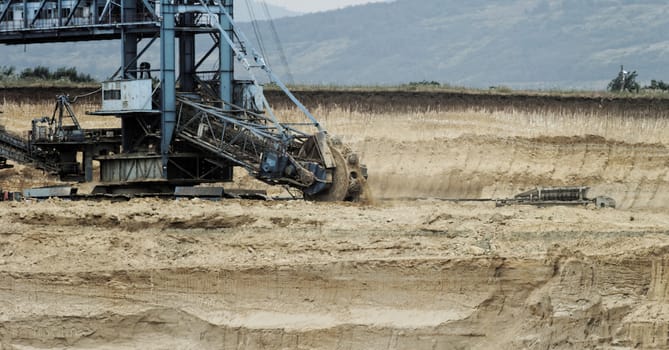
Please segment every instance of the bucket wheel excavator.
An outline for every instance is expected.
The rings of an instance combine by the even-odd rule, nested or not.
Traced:
[[[282,185],[299,189],[306,199],[318,201],[366,201],[369,197],[366,180],[367,176],[366,166],[360,163],[360,157],[336,137],[331,136],[323,129],[312,134],[301,131],[297,127],[317,125],[306,123],[281,123],[270,117],[244,109],[225,109],[187,97],[178,97],[179,111],[175,145],[180,145],[197,148],[214,161],[231,162],[247,170],[252,177],[271,185]]]
[[[220,40],[231,48],[238,62],[247,72],[251,78],[237,87],[237,101],[241,106],[218,99],[220,94],[219,77],[206,81],[196,77],[197,94],[177,94],[178,111],[176,133],[177,140],[186,142],[227,161],[244,168],[255,178],[271,185],[285,185],[301,190],[306,199],[321,201],[363,201],[368,199],[367,169],[360,161],[360,157],[338,139],[330,135],[309,111],[290,91],[281,80],[271,69],[257,50],[250,46],[249,41],[236,25],[228,9],[223,2],[199,0],[203,15],[210,19],[223,17],[224,21],[208,21],[204,22],[218,32]],[[294,122],[280,122],[265,97],[255,76],[254,69],[264,72],[272,83],[276,84],[295,105],[305,118]],[[221,23],[228,23],[227,31]]]
[[[233,168],[244,168],[253,177],[268,184],[288,186],[300,190],[306,199],[320,201],[363,201],[369,198],[367,170],[356,153],[327,131],[272,70],[233,20],[233,0],[80,0],[26,0],[3,2],[0,14],[0,44],[15,45],[70,41],[74,42],[121,39],[121,66],[110,80],[102,83],[102,108],[89,115],[114,116],[121,119],[121,129],[83,130],[69,108],[70,99],[60,97],[60,116],[70,114],[75,125],[68,126],[67,133],[48,133],[49,126],[39,126],[46,118],[36,120],[30,140],[0,137],[0,156],[41,167],[68,179],[93,182],[93,160],[100,163],[100,182],[106,191],[157,188],[168,191],[179,186],[231,181]],[[263,94],[257,74],[261,74],[280,89],[294,105],[295,115],[279,119]],[[160,53],[159,69],[151,69],[151,63],[142,57],[153,46],[158,46]],[[19,19],[6,15],[27,9],[26,16]],[[48,161],[34,162],[35,155],[48,154]],[[207,41],[208,50],[195,49]],[[244,80],[237,80],[236,71],[245,75]]]

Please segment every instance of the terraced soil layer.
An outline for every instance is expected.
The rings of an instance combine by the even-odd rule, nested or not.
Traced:
[[[373,207],[299,202],[256,203],[241,201],[223,202],[136,200],[126,203],[81,203],[53,200],[41,203],[0,206],[0,343],[4,349],[62,348],[82,349],[185,348],[212,349],[466,349],[531,349],[636,348],[667,348],[668,308],[667,214],[585,208],[501,209],[486,204],[464,205],[430,201],[399,201]]]
[[[427,93],[400,93],[376,100],[376,93],[334,93],[327,96],[316,93],[305,99],[329,129],[358,151],[369,169],[369,182],[376,200],[370,204],[314,203],[299,201],[172,201],[153,199],[133,200],[128,203],[49,201],[20,203],[0,202],[0,349],[598,349],[665,349],[669,347],[669,157],[669,125],[665,100],[607,100],[601,108],[582,98],[562,103],[528,101],[536,97],[481,96],[456,108],[455,97],[426,98]],[[618,201],[618,208],[598,210],[592,207],[495,207],[494,203],[451,203],[443,198],[505,198],[534,187],[582,185],[591,187],[591,195],[608,195]],[[0,171],[0,187],[12,189],[55,181],[38,172],[19,165]],[[294,116],[295,110],[278,108],[278,115]],[[249,178],[239,178],[238,186],[255,185]],[[95,117],[82,116],[84,123],[96,123]]]

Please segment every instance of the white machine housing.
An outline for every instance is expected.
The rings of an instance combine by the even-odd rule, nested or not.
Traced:
[[[152,110],[152,79],[138,79],[136,80],[121,80],[107,81],[102,83],[102,111],[148,111]]]

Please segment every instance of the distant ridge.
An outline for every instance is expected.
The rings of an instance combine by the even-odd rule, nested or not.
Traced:
[[[307,14],[295,17],[284,17],[272,11],[295,83],[350,85],[383,85],[422,81],[434,81],[455,86],[486,88],[494,86],[529,89],[604,89],[623,64],[627,70],[637,70],[642,84],[654,79],[669,81],[669,3],[665,0],[473,0],[465,2],[452,0],[399,0],[344,8],[340,10]],[[101,79],[115,71],[120,63],[107,58],[119,56],[119,42],[90,43],[31,46],[23,47],[0,47],[4,65],[13,65],[20,69],[40,64],[53,67],[77,66],[79,71],[93,74]],[[277,55],[277,45],[265,42],[269,59],[278,75],[284,75],[285,69]],[[159,61],[157,53],[148,53],[146,60]],[[242,24],[248,36],[253,34],[250,24]],[[238,0],[236,7],[243,10],[245,2]],[[260,28],[268,28],[267,23],[260,23]],[[268,34],[263,37],[267,42],[272,36]]]
[[[414,81],[433,80],[458,86],[483,87],[502,85],[518,88],[604,89],[623,63],[629,70],[638,70],[640,80],[660,79],[669,80],[669,36],[669,2],[662,0],[473,0],[465,2],[452,0],[398,0],[390,3],[379,3],[279,20],[277,24],[296,81],[307,83],[346,84],[394,84]]]
[[[302,13],[289,10],[283,7],[274,5],[267,3],[267,7],[272,18],[275,19],[286,17],[292,17],[302,15]],[[246,4],[246,0],[237,0],[235,3],[235,19],[239,22],[247,22],[251,20],[251,17]],[[249,0],[257,20],[266,20],[268,19],[261,3],[253,0]]]

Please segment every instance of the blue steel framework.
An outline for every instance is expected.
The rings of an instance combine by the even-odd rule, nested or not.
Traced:
[[[0,43],[14,44],[121,39],[122,52],[121,66],[113,78],[134,79],[151,72],[150,68],[138,64],[144,54],[159,38],[160,42],[160,94],[154,103],[160,110],[104,112],[98,114],[113,114],[122,118],[122,154],[118,155],[113,151],[97,157],[101,163],[102,180],[120,182],[145,181],[200,182],[230,179],[232,166],[242,166],[259,179],[272,184],[282,184],[300,188],[308,196],[330,200],[355,199],[361,195],[366,170],[358,161],[358,157],[340,144],[331,140],[321,125],[285,86],[266,64],[262,56],[250,46],[249,40],[238,29],[233,20],[233,0],[160,0],[156,3],[140,0],[5,0],[0,2]],[[264,73],[283,90],[305,116],[305,122],[283,123],[278,121],[266,99],[261,98],[261,108],[255,110],[239,107],[243,102],[235,100],[234,59],[249,72],[252,85],[257,87],[256,72]],[[196,35],[209,35],[213,41],[212,46],[198,61],[195,48]],[[217,68],[214,72],[197,71],[216,50]],[[54,145],[49,145],[61,153],[61,158],[73,159],[71,152],[80,151],[73,146]],[[148,39],[148,44],[138,51],[138,43]],[[155,154],[155,142],[159,144],[159,155]]]

